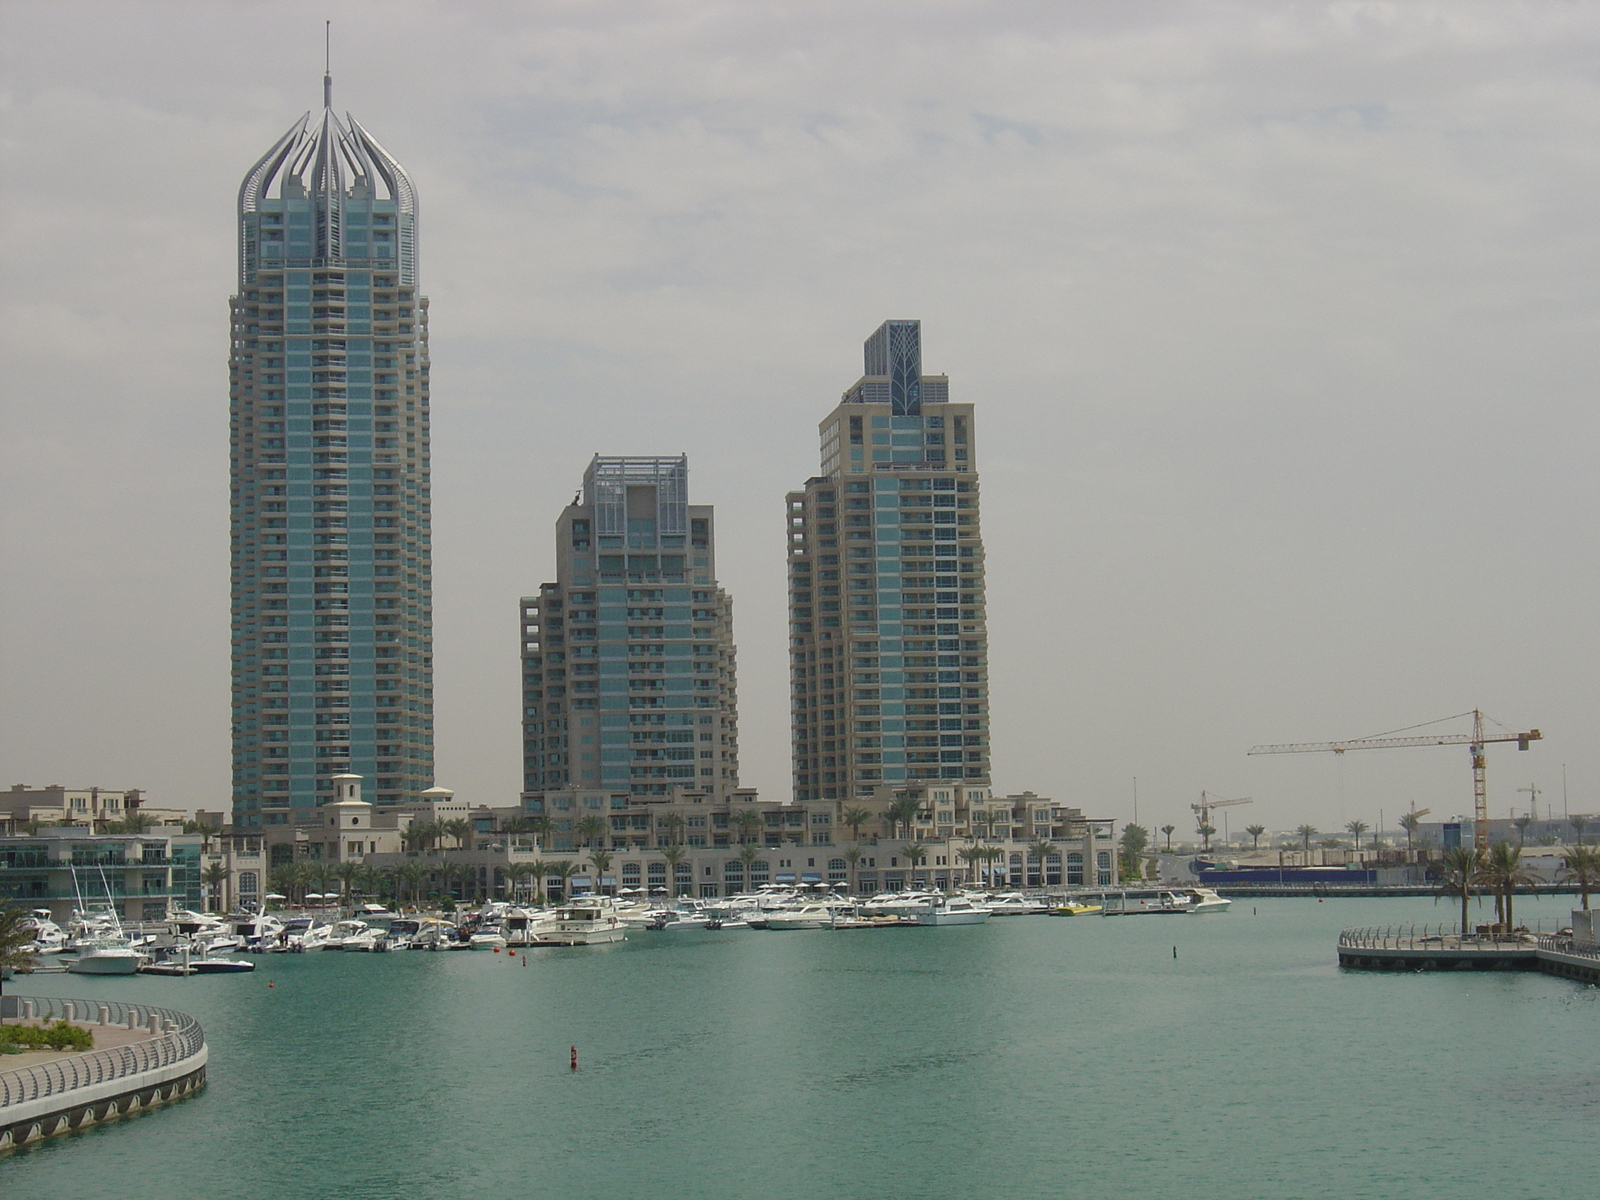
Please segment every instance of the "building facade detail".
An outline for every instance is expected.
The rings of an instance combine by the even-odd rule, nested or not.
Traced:
[[[404,169],[358,122],[335,115],[325,79],[325,109],[297,121],[247,173],[238,197],[239,281],[231,305],[230,390],[233,816],[237,829],[293,824],[333,798],[333,777],[352,771],[375,781],[375,799],[388,805],[412,801],[433,781],[427,300],[418,293],[418,197]]]

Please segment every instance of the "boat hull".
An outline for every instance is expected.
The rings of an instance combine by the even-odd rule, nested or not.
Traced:
[[[127,954],[113,953],[92,953],[82,956],[67,964],[67,970],[72,973],[95,975],[132,975],[136,973],[139,962],[139,956],[131,951]]]

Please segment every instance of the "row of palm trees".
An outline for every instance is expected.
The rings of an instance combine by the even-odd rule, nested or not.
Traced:
[[[1508,929],[1514,926],[1514,895],[1519,888],[1536,889],[1541,880],[1521,865],[1522,846],[1500,841],[1486,850],[1471,846],[1452,847],[1444,852],[1443,873],[1437,895],[1459,899],[1461,907],[1461,930],[1464,934],[1469,926],[1468,901],[1474,895],[1486,890],[1495,897],[1496,923]],[[1588,910],[1590,892],[1600,886],[1600,849],[1578,845],[1563,856],[1560,881],[1578,884],[1583,909]]]

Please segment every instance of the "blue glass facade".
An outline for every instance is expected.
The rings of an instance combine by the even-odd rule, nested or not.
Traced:
[[[350,771],[374,782],[378,804],[411,801],[432,783],[431,594],[426,300],[417,293],[417,197],[401,166],[352,118],[341,122],[328,107],[314,127],[308,113],[247,174],[239,196],[239,290],[231,302],[230,415],[234,820],[250,828],[304,819],[333,796],[332,775]]]

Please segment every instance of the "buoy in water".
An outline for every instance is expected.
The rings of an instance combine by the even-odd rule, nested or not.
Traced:
[[[578,1053],[575,1045],[571,1047],[570,1068],[573,1072],[578,1069]]]

